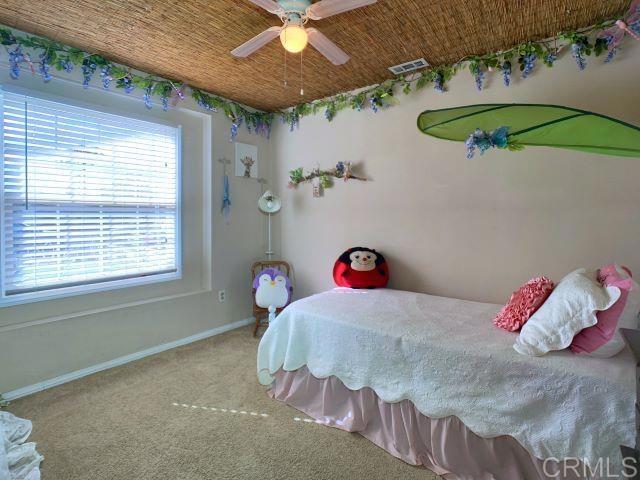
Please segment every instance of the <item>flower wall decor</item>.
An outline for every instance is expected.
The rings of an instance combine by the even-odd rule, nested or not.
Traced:
[[[349,180],[368,181],[363,177],[355,175],[352,170],[352,166],[351,162],[338,162],[334,169],[322,170],[318,168],[314,169],[306,174],[301,166],[289,172],[289,179],[288,188],[296,188],[298,184],[310,182],[314,183],[314,196],[321,196],[321,193],[324,189],[329,188],[333,185],[333,178],[343,179],[344,183]]]
[[[467,150],[467,158],[472,159],[477,148],[482,156],[489,148],[507,149],[515,151],[524,149],[524,146],[520,145],[514,140],[509,138],[509,127],[505,126],[501,126],[489,132],[477,128],[473,133],[471,133],[465,143]]]

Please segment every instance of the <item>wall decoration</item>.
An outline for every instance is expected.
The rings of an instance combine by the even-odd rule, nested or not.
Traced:
[[[418,127],[423,133],[437,138],[465,142],[467,147],[467,157],[472,158],[477,148],[481,154],[491,148],[520,150],[526,146],[543,146],[569,149],[600,154],[640,158],[640,128],[617,119],[596,113],[564,106],[537,104],[482,104],[459,107],[424,111],[418,118]]]
[[[235,172],[236,176],[248,178],[258,178],[258,151],[257,146],[250,145],[242,143],[235,143]]]
[[[640,40],[640,0],[634,0],[626,13],[619,18],[610,20],[575,31],[561,32],[554,38],[526,42],[506,50],[480,55],[469,55],[450,65],[442,65],[428,68],[410,76],[399,76],[379,84],[355,92],[340,94],[332,97],[298,105],[280,113],[281,120],[292,130],[298,128],[302,117],[323,112],[327,121],[332,121],[338,112],[345,109],[362,110],[368,106],[375,112],[393,105],[392,99],[398,91],[406,94],[423,89],[432,83],[435,92],[442,93],[447,91],[446,83],[459,72],[466,69],[470,71],[476,89],[483,90],[487,74],[496,71],[502,76],[503,83],[506,87],[510,86],[513,73],[517,66],[523,79],[528,78],[539,65],[538,61],[548,67],[553,67],[558,57],[565,49],[570,50],[580,71],[587,67],[587,57],[593,55],[598,57],[606,53],[604,63],[610,63],[614,56],[620,43],[630,37]]]
[[[322,188],[320,180],[320,176],[312,179],[311,184],[312,182],[312,188],[313,196],[314,198],[318,198],[322,196]]]
[[[513,74],[517,65],[523,79],[527,78],[542,64],[552,68],[562,51],[570,51],[580,71],[588,67],[588,56],[606,54],[604,62],[609,64],[619,51],[621,43],[629,38],[640,39],[640,0],[634,0],[627,11],[616,18],[578,30],[558,33],[554,38],[529,41],[506,50],[479,55],[469,55],[452,64],[432,67],[408,76],[399,76],[368,88],[306,103],[278,112],[253,111],[238,103],[187,85],[183,82],[133,72],[130,68],[112,62],[99,55],[93,54],[40,37],[19,33],[7,28],[0,27],[0,42],[7,52],[11,78],[18,79],[25,65],[33,75],[40,75],[45,83],[51,81],[51,67],[64,74],[79,66],[83,76],[83,85],[86,89],[98,72],[103,88],[107,89],[113,86],[128,93],[138,89],[143,91],[143,100],[148,109],[154,107],[154,97],[159,97],[162,108],[166,109],[182,100],[188,92],[199,106],[208,111],[222,110],[231,122],[229,140],[234,141],[242,124],[247,130],[268,138],[275,114],[292,130],[298,127],[302,117],[323,112],[327,121],[332,121],[338,112],[347,108],[359,111],[368,108],[375,112],[393,105],[396,92],[401,91],[406,94],[423,89],[431,83],[436,92],[443,93],[447,91],[446,83],[458,72],[468,69],[478,90],[484,89],[487,73],[498,71],[505,86],[510,86]]]
[[[62,74],[71,72],[76,68],[80,68],[83,77],[82,86],[87,89],[98,72],[102,86],[106,90],[114,87],[128,94],[137,89],[143,91],[143,102],[148,109],[154,108],[154,97],[159,97],[162,109],[167,110],[185,98],[187,90],[198,105],[205,110],[213,112],[222,110],[231,122],[230,140],[234,140],[240,126],[244,124],[248,131],[269,138],[274,113],[251,110],[238,103],[204,91],[188,85],[184,82],[160,78],[155,76],[135,73],[131,68],[114,63],[99,55],[90,53],[41,37],[18,33],[7,27],[0,27],[0,42],[7,53],[11,79],[18,80],[25,66],[32,75],[40,75],[46,84],[52,79],[51,71],[52,67]]]
[[[229,178],[227,172],[227,166],[232,162],[226,158],[222,158],[218,160],[223,166],[222,183],[222,194],[221,209],[221,213],[225,220],[225,224],[230,225],[231,202],[230,193]]]
[[[489,132],[477,128],[474,132],[470,134],[465,143],[467,150],[467,158],[472,159],[477,148],[482,156],[487,149],[494,148],[516,150],[520,150],[524,148],[523,146],[515,142],[514,138],[509,138],[509,127],[505,126],[501,126]]]
[[[306,174],[301,166],[289,172],[289,179],[288,188],[295,188],[298,184],[303,183],[312,182],[313,187],[313,193],[314,197],[322,196],[322,190],[332,187],[332,178],[337,178],[342,179],[346,182],[350,180],[366,181],[368,179],[353,174],[352,169],[352,164],[349,162],[338,162],[335,168],[328,170],[322,170],[317,168]]]
[[[640,0],[635,0],[631,5],[626,15],[621,19],[617,20],[613,26],[602,31],[597,37],[606,40],[608,52],[605,62],[611,61],[617,53],[618,47],[623,39],[627,34],[633,37],[637,40],[640,40]]]

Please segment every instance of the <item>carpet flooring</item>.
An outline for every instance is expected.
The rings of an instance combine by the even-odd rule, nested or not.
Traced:
[[[265,388],[257,383],[255,361],[258,342],[249,327],[239,329],[102,372],[14,401],[8,408],[13,414],[33,420],[34,430],[31,438],[45,458],[42,467],[42,480],[123,480],[332,479],[433,480],[439,478],[428,470],[406,464],[358,435],[304,421],[308,417],[296,410],[268,397]]]

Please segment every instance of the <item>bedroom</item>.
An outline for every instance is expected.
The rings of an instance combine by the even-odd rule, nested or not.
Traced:
[[[5,0],[0,10],[2,123],[0,326],[0,434],[0,479],[445,478],[452,479],[633,478],[637,461],[636,412],[637,287],[632,275],[640,271],[639,129],[640,15],[637,2],[622,1],[424,2],[407,0],[292,2],[233,0],[141,1]],[[286,307],[268,324],[259,281],[269,286],[284,282]],[[596,346],[616,353],[599,359],[588,336],[596,331],[607,337]],[[268,29],[252,53],[236,48]],[[369,272],[379,274],[373,283],[352,284]],[[393,73],[388,68],[408,63],[416,70]],[[376,265],[359,267],[357,254]],[[583,308],[568,321],[566,308]]]

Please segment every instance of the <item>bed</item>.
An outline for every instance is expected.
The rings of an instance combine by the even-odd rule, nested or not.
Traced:
[[[627,350],[609,360],[578,356],[565,351],[553,352],[542,357],[526,357],[511,348],[517,335],[497,329],[491,321],[501,306],[388,289],[360,290],[338,288],[293,302],[270,324],[259,345],[257,364],[259,382],[271,387],[268,394],[314,417],[316,422],[360,433],[403,461],[424,466],[451,479],[586,478],[585,467],[608,463],[610,471],[622,471],[619,444],[634,444],[635,363]],[[581,469],[565,467],[580,462]]]

